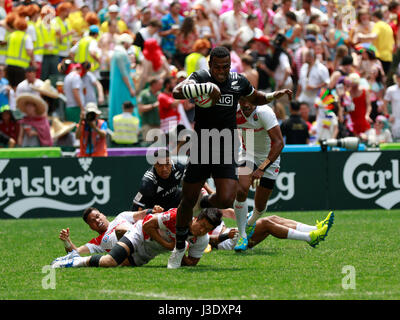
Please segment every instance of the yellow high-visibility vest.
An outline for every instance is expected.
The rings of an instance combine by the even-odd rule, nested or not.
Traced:
[[[55,28],[51,25],[53,24],[51,22],[48,29],[45,22],[41,22],[41,26],[40,31],[43,39],[43,43],[45,44],[49,44],[52,46],[51,47],[43,49],[43,54],[46,55],[58,55],[59,50],[57,46],[57,41]]]
[[[7,52],[6,65],[18,66],[24,68],[30,67],[31,58],[28,54],[25,47],[25,43],[26,39],[29,35],[23,31],[18,30],[11,33],[8,39],[7,46],[8,44]]]
[[[57,38],[57,42],[58,50],[60,51],[64,51],[69,50],[72,37],[71,35],[67,36],[62,38],[64,39],[61,40]],[[69,33],[69,28],[66,21],[63,21],[58,15],[55,19],[54,17],[54,21],[60,31],[61,35],[65,35],[68,31]]]
[[[86,61],[90,62],[91,64],[91,71],[95,71],[99,68],[99,64],[92,56],[89,52],[89,47],[92,40],[95,40],[90,36],[88,36],[81,39],[78,44],[78,47],[75,54],[75,61],[78,63],[82,63]]]
[[[188,76],[189,76],[194,72],[197,70],[197,65],[199,61],[203,56],[202,54],[195,52],[188,55],[185,60],[185,69]]]
[[[4,39],[5,44],[4,45],[0,45],[0,56],[2,56],[6,57],[7,55],[7,44],[8,38],[10,34],[10,33],[6,28],[6,31]]]
[[[43,55],[44,48],[44,44],[43,37],[42,33],[40,29],[41,24],[39,23],[34,23],[33,21],[29,21],[28,24],[33,26],[35,28],[36,40],[35,42],[34,40],[34,55],[38,56],[39,55]]]
[[[125,117],[121,114],[113,117],[113,121],[114,131],[112,137],[113,141],[119,144],[133,144],[138,142],[139,123],[139,119],[136,117]]]

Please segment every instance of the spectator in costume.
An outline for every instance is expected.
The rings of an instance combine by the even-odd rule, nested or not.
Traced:
[[[18,135],[18,145],[25,147],[53,146],[53,142],[50,133],[50,126],[47,117],[47,113],[48,107],[46,102],[40,97],[30,94],[21,94],[16,101],[18,109],[26,115],[20,120],[19,119],[20,129]]]
[[[108,119],[113,119],[114,116],[122,113],[122,106],[124,102],[129,101],[135,105],[136,105],[136,92],[134,83],[131,74],[131,63],[127,51],[133,42],[133,38],[129,34],[123,33],[118,38],[118,44],[115,46],[114,53],[111,59],[110,80],[109,103],[109,112]],[[110,126],[111,130],[113,130],[113,125],[111,121]]]

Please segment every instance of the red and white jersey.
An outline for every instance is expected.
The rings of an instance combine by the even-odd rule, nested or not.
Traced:
[[[157,214],[160,233],[163,239],[170,242],[175,241],[176,235],[176,220],[177,208],[174,208],[162,213]],[[197,258],[202,258],[203,253],[207,246],[209,241],[209,237],[207,233],[206,235],[199,237],[190,236],[186,239],[189,243],[189,249],[188,253],[190,257]],[[144,239],[146,241],[154,241],[150,240],[150,236],[143,231]],[[147,215],[143,221],[144,223],[155,215]]]
[[[135,223],[133,216],[133,212],[129,211],[125,211],[117,215],[113,221],[109,223],[108,229],[97,237],[90,240],[86,245],[89,249],[90,253],[98,253],[109,252],[112,248],[118,241],[115,232],[116,227],[123,225],[129,226]]]
[[[260,106],[257,106],[249,117],[245,116],[240,108],[238,109],[236,117],[237,121],[237,127],[242,130],[242,153],[246,153],[247,156],[254,156],[257,158],[261,158],[265,160],[269,153],[271,148],[271,140],[268,134],[268,130],[269,130],[276,126],[279,126],[276,116],[272,108],[267,105]],[[254,134],[254,143],[250,140],[251,135],[246,134],[248,130],[253,130]],[[279,158],[276,160],[279,162]]]

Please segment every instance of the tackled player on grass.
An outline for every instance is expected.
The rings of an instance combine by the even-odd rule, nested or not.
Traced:
[[[171,251],[175,246],[175,238],[176,208],[157,214],[148,214],[144,219],[138,221],[128,229],[122,237],[113,247],[107,255],[95,255],[88,257],[82,257],[77,254],[71,255],[71,254],[55,259],[52,263],[52,268],[85,267],[99,267],[136,266],[141,266],[146,264],[161,253]],[[201,211],[198,217],[194,218],[190,224],[190,234],[184,247],[188,249],[188,255],[183,257],[181,261],[183,266],[195,266],[200,260],[209,242],[209,238],[208,233],[222,223],[222,213],[219,209],[213,208],[208,208]]]

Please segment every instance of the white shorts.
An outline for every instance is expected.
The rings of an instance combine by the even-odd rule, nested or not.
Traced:
[[[276,180],[280,170],[280,158],[279,158],[271,164],[266,170],[263,176],[264,177],[272,180]],[[246,163],[243,163],[243,167],[245,164],[246,166],[251,165],[254,167],[250,169],[256,170],[265,160],[267,156],[263,157],[255,157],[257,156],[247,158],[247,157],[241,154],[239,158],[240,163],[241,162],[245,160],[246,160]]]
[[[145,240],[142,229],[142,221],[138,221],[138,222],[131,226],[127,232],[123,235],[131,242],[134,250],[131,256],[136,266],[141,266],[146,264],[162,252],[167,250],[162,248],[159,244],[151,240]]]

